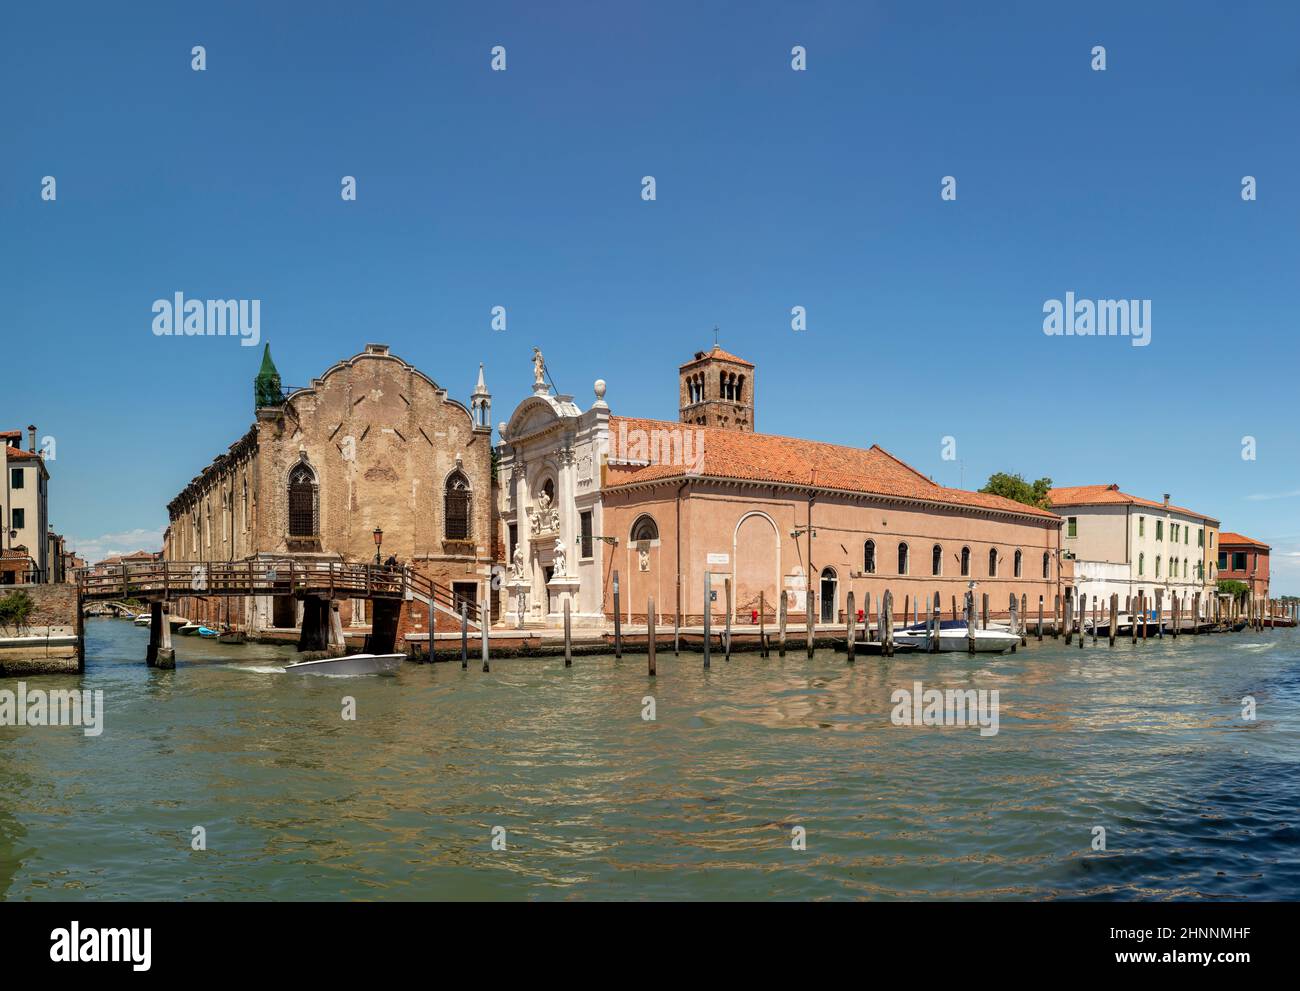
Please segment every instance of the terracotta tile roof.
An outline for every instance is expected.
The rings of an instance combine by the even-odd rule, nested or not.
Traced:
[[[1145,499],[1120,491],[1117,484],[1105,484],[1052,488],[1048,494],[1049,502],[1054,506],[1060,507],[1086,505],[1134,505],[1158,509],[1164,509],[1196,517],[1208,522],[1216,524],[1220,521],[1198,511],[1174,505],[1165,506],[1163,502]]]
[[[947,505],[979,508],[1056,519],[1053,513],[997,496],[941,486],[876,445],[861,449],[808,440],[641,418],[610,416],[610,455],[605,484],[608,489],[655,480],[683,477],[707,477],[771,483],[920,500]],[[642,462],[656,460],[648,439],[667,431],[667,437],[681,438],[681,451],[690,454],[689,463],[616,463],[631,460]],[[644,432],[639,446],[636,431]],[[701,436],[704,456],[698,454]]]
[[[1270,545],[1258,540],[1243,535],[1238,533],[1224,531],[1219,534],[1219,543],[1220,547],[1227,545],[1245,545],[1254,546],[1266,550],[1270,550]]]
[[[717,359],[731,362],[754,368],[754,363],[721,349],[718,345],[714,345],[709,351],[699,352],[689,361],[682,364],[679,368],[685,368],[702,361],[709,359]]]
[[[39,460],[42,457],[37,453],[22,450],[6,444],[5,455],[10,460],[30,460],[35,459]]]

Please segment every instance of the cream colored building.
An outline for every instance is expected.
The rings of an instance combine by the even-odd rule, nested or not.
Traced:
[[[1201,593],[1203,604],[1214,585],[1214,569],[1208,557],[1215,542],[1219,521],[1199,512],[1171,504],[1168,494],[1159,502],[1130,495],[1112,484],[1054,488],[1048,493],[1052,509],[1064,519],[1061,550],[1075,561],[1075,592],[1107,602],[1111,594],[1119,595],[1121,610],[1127,598],[1144,595],[1153,605],[1158,590],[1167,609],[1175,597],[1189,609],[1195,595]]]
[[[45,583],[53,581],[56,569],[51,567],[48,511],[49,473],[43,456],[36,446],[36,429],[34,425],[28,427],[28,450],[22,450],[21,430],[0,432],[0,441],[3,445],[4,484],[2,513],[3,529],[0,545],[11,566],[5,571],[3,580],[7,583],[30,581]],[[24,563],[19,551],[25,551],[28,560]]]

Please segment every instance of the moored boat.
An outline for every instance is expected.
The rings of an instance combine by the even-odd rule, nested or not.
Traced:
[[[285,666],[286,673],[317,674],[339,676],[380,675],[395,675],[406,656],[402,654],[385,654],[379,655],[363,653],[351,655],[294,662]]]
[[[201,625],[197,631],[197,635],[203,638],[213,639],[218,638],[219,634],[217,630],[212,629]]]
[[[151,618],[149,613],[142,613],[133,620],[134,625],[138,626],[147,627],[151,625]]]
[[[973,630],[975,652],[1000,652],[1011,649],[1020,643],[1020,636],[1012,633],[1007,628],[991,626],[983,629],[977,627]],[[971,629],[964,620],[948,620],[941,622],[938,634],[938,651],[943,652],[969,652]],[[894,632],[895,643],[912,645],[923,651],[930,649],[932,635],[927,624],[923,623],[902,628]]]
[[[187,621],[179,628],[178,632],[182,635],[190,636],[198,633],[203,627],[199,624],[192,621]]]
[[[218,642],[225,644],[242,644],[246,642],[246,634],[242,631],[227,628],[218,635]]]

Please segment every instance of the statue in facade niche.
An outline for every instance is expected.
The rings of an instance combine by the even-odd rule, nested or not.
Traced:
[[[559,523],[559,511],[551,506],[551,497],[544,488],[536,498],[536,505],[530,514],[530,521],[533,535],[558,529]]]
[[[523,550],[521,545],[517,545],[513,557],[511,568],[511,576],[514,581],[522,581],[524,577],[524,567],[525,559]]]
[[[561,538],[556,537],[553,553],[553,577],[562,577],[566,576],[566,550]]]

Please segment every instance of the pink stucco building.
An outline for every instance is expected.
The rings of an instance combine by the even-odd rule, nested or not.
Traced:
[[[512,571],[507,612],[523,626],[555,624],[567,599],[579,619],[602,624],[612,615],[614,573],[620,576],[620,610],[628,621],[643,621],[651,596],[660,622],[671,624],[678,609],[686,626],[701,622],[705,609],[705,573],[715,593],[708,605],[715,620],[725,615],[724,581],[732,581],[736,622],[750,621],[761,599],[770,622],[783,595],[793,622],[801,622],[810,603],[819,622],[841,622],[850,589],[860,610],[867,592],[875,605],[889,589],[901,617],[905,600],[931,602],[938,592],[946,619],[974,582],[977,603],[988,593],[992,613],[1005,615],[1011,595],[1026,599],[1033,616],[1043,595],[1048,615],[1062,587],[1059,517],[1001,497],[940,486],[878,446],[860,449],[754,432],[753,364],[717,349],[698,353],[679,369],[680,423],[617,416],[604,401],[605,383],[596,383],[596,402],[584,413],[570,396],[553,396],[542,382],[501,429],[502,519]]]

